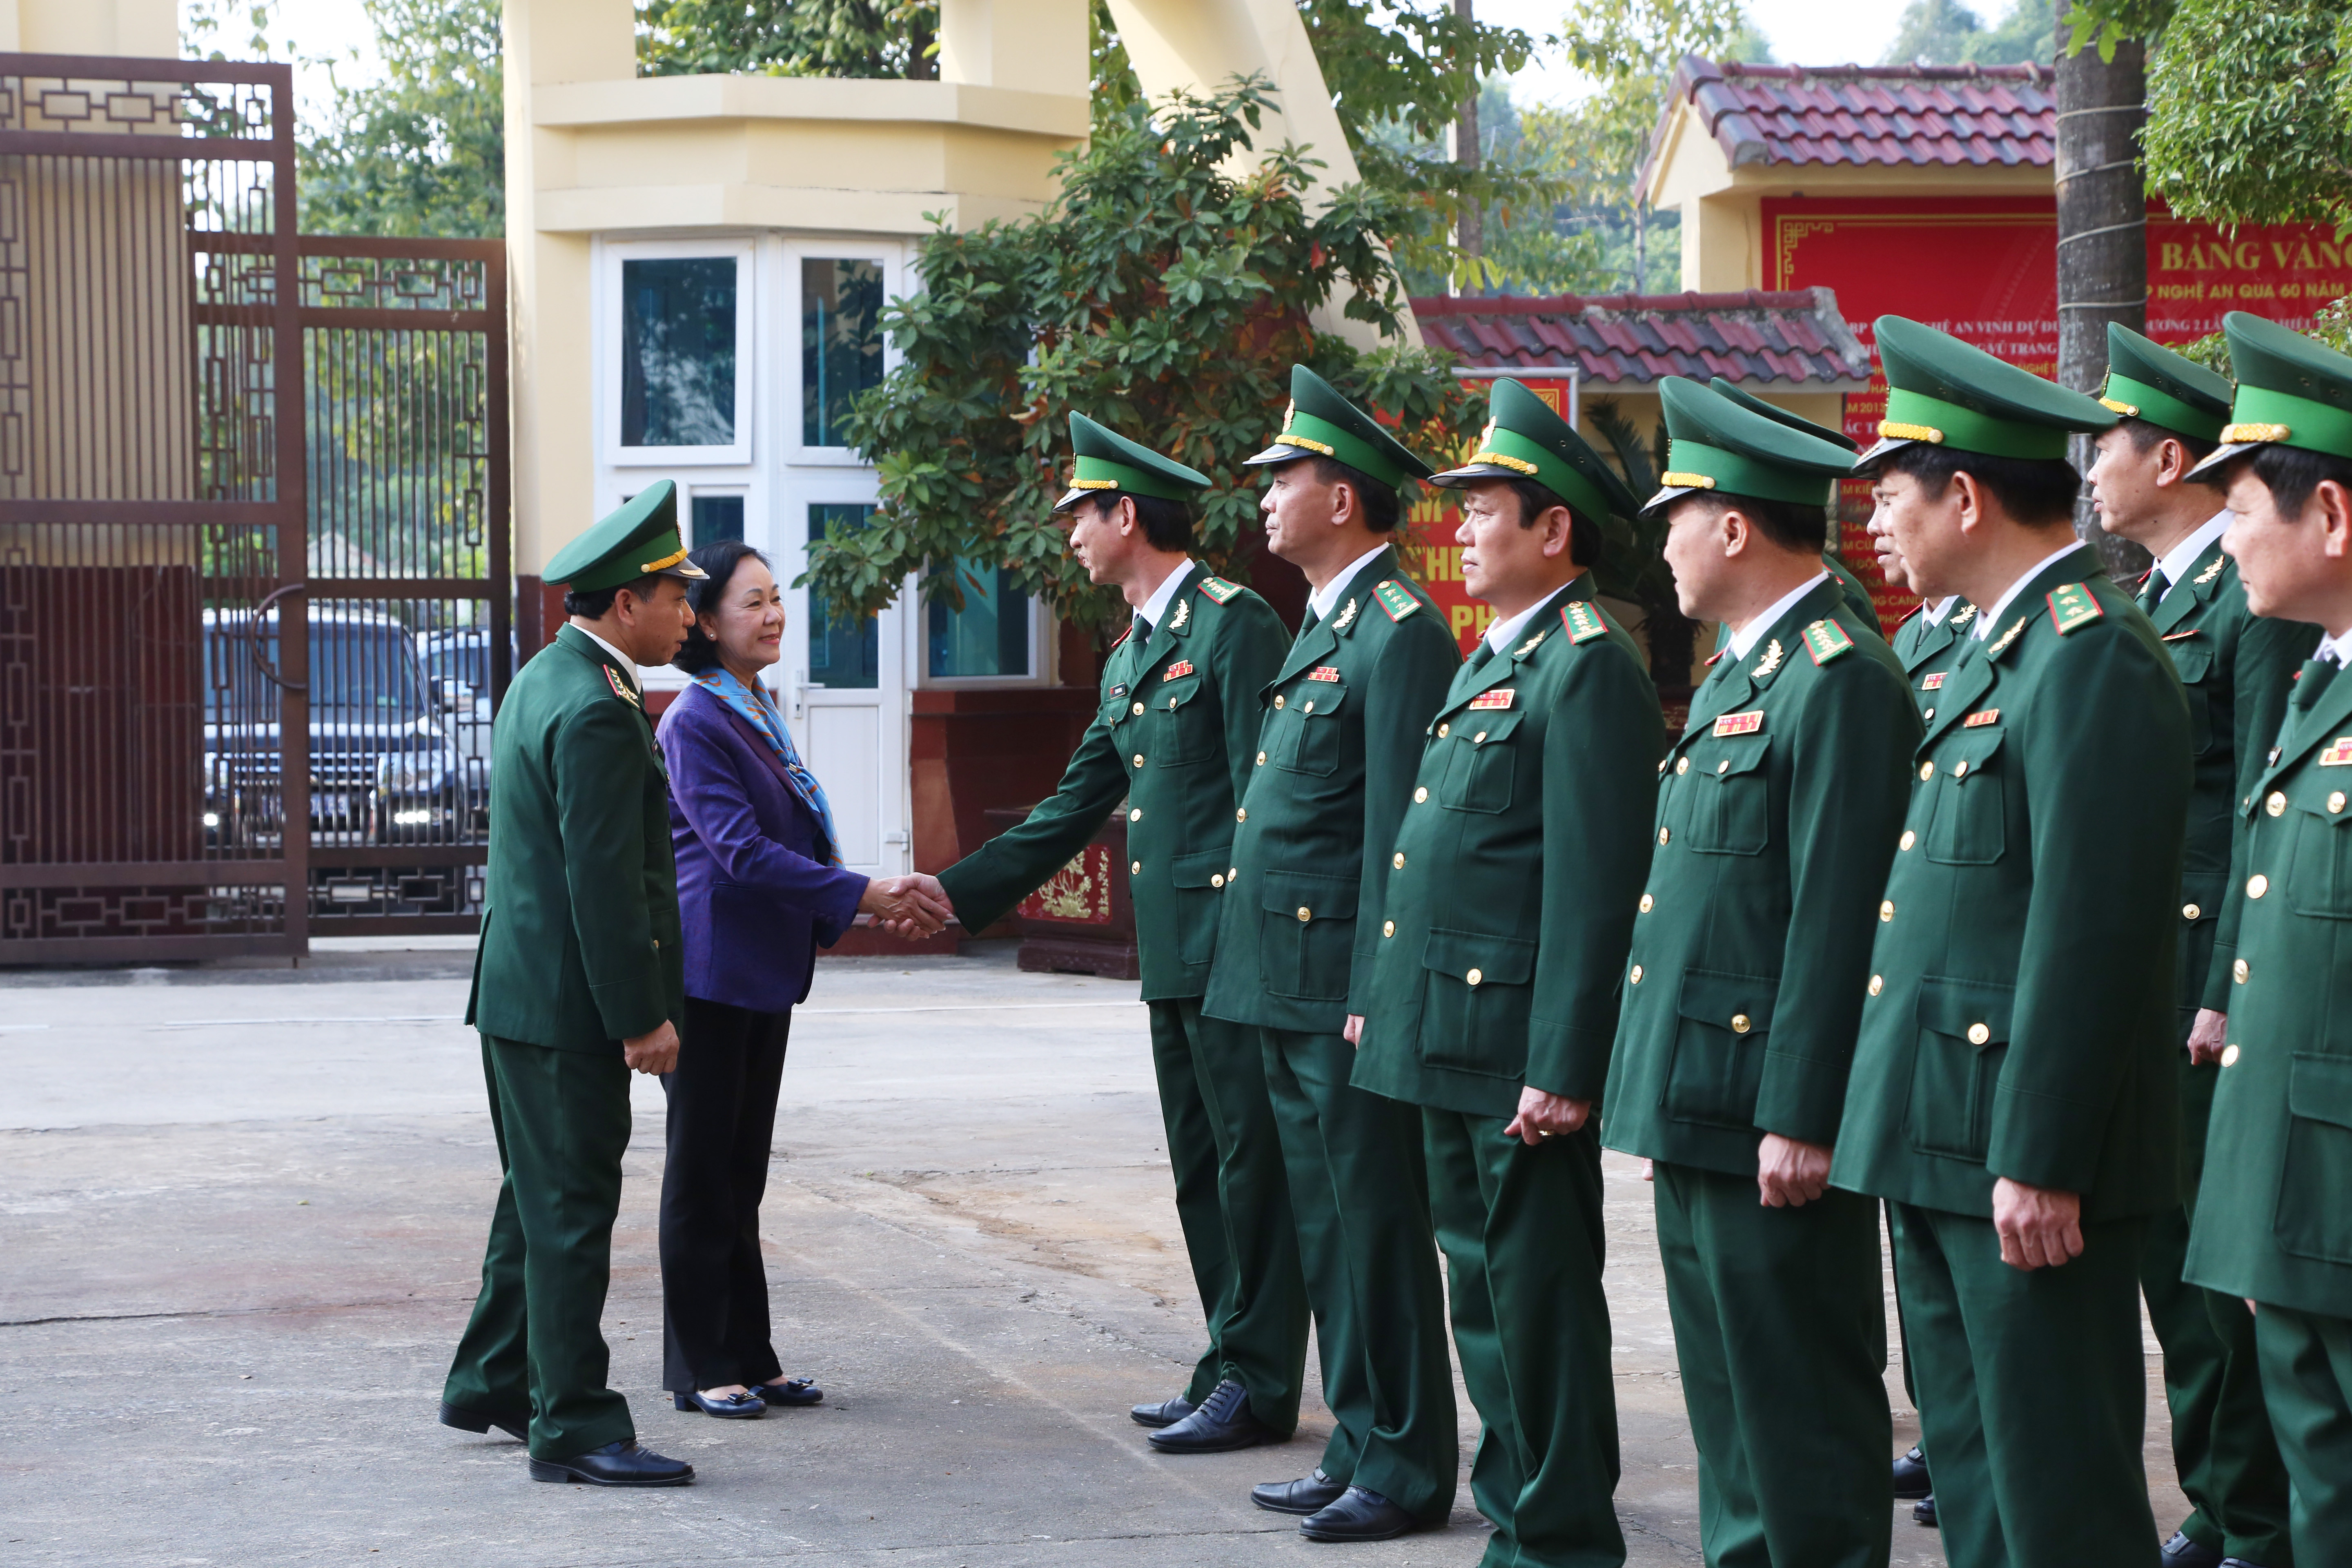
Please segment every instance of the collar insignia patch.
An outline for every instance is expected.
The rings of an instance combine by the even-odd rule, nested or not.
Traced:
[[[1602,616],[1588,601],[1571,600],[1562,606],[1561,616],[1564,627],[1574,645],[1606,635],[1607,626]]]
[[[1335,683],[1340,680],[1340,673],[1336,667],[1327,665],[1315,668],[1308,672],[1307,679],[1310,680]]]
[[[1955,629],[1968,623],[1977,612],[1977,606],[1969,603],[1951,616],[1948,624]]]
[[[1420,607],[1419,603],[1403,585],[1392,579],[1376,584],[1374,592],[1381,605],[1392,621],[1400,622]]]
[[[1762,710],[1753,710],[1742,712],[1722,715],[1715,721],[1712,734],[1717,738],[1752,734],[1761,731],[1766,716]]]
[[[1947,679],[1948,672],[1937,671],[1927,675],[1922,681],[1922,689],[1927,691],[1940,690]]]
[[[1987,647],[1987,658],[1998,658],[2021,634],[2029,623],[2030,617],[2021,617]]]
[[[1515,698],[1515,688],[1496,688],[1481,693],[1472,699],[1467,706],[1470,710],[1501,710],[1512,708]]]
[[[1773,674],[1784,660],[1785,651],[1780,641],[1776,638],[1769,642],[1763,657],[1753,668],[1751,674],[1759,678]]]
[[[1989,726],[1997,722],[2000,716],[2000,709],[1986,709],[1969,714],[1963,721],[1963,728],[1977,728]]]
[[[1823,665],[1853,649],[1855,645],[1850,636],[1832,621],[1822,618],[1811,624],[1803,631],[1802,637],[1808,649],[1817,666]]]
[[[1549,634],[1548,629],[1537,631],[1537,633],[1513,652],[1513,658],[1522,658],[1538,647]]]
[[[1171,665],[1163,671],[1162,678],[1163,681],[1171,680],[1195,673],[1195,667],[1191,660],[1182,660]]]
[[[1358,613],[1358,601],[1350,597],[1332,624],[1335,631],[1345,631],[1353,624]]]
[[[1241,585],[1215,576],[1202,578],[1198,586],[1199,591],[1221,605],[1225,603],[1243,591]]]
[[[2192,585],[2200,586],[2210,583],[2219,577],[2226,568],[2229,558],[2224,555],[2216,558],[2206,570],[2191,580]]]
[[[1189,618],[1190,600],[1180,598],[1168,623],[1171,629],[1181,629],[1186,625]]]
[[[2056,629],[2062,636],[2104,616],[2104,612],[2085,584],[2078,583],[2063,585],[2048,594],[2046,597]]]
[[[2352,736],[2338,736],[2319,754],[2316,765],[2325,766],[2352,765]]]
[[[626,683],[616,669],[611,664],[600,664],[614,694],[634,706],[642,708],[642,700],[637,692]]]

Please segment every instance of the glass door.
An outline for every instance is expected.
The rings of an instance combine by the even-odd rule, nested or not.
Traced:
[[[804,589],[793,595],[794,621],[786,633],[788,712],[807,764],[824,784],[834,810],[845,865],[870,876],[895,875],[910,868],[904,649],[898,608],[852,622],[833,616]],[[787,583],[804,571],[807,541],[866,526],[875,510],[870,502],[809,500],[799,505]]]

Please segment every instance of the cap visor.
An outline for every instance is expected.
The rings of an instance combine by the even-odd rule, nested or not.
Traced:
[[[659,569],[655,574],[668,576],[689,581],[706,579],[709,575],[704,570],[688,561],[682,561],[672,566]]]
[[[1244,460],[1244,466],[1273,466],[1323,456],[1311,450],[1278,442]]]
[[[1662,488],[1640,508],[1640,515],[1647,516],[1685,495],[1706,493],[1701,487],[1692,486]]]
[[[1066,491],[1055,501],[1051,509],[1054,514],[1059,515],[1074,509],[1079,502],[1091,497],[1106,495],[1116,496],[1117,491],[1088,489],[1072,488]]]
[[[1528,479],[1532,477],[1497,465],[1475,463],[1429,476],[1425,482],[1444,488],[1455,488],[1465,484],[1487,480],[1512,480]]]
[[[2195,479],[2209,475],[2216,480],[2222,477],[2221,469],[2239,456],[2256,451],[2269,443],[2237,443],[2220,447],[2191,468],[2185,478]]]
[[[1872,446],[1856,455],[1852,478],[1867,478],[1864,468],[1901,449],[1918,443],[1909,438],[1882,437]]]

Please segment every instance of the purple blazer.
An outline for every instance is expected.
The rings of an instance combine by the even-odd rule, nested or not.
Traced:
[[[781,761],[753,729],[704,688],[693,685],[667,709],[656,731],[670,774],[670,816],[684,938],[685,992],[689,996],[761,1012],[782,1011],[806,997],[816,946],[832,944],[851,923],[868,879],[818,860],[821,826],[788,786]]]

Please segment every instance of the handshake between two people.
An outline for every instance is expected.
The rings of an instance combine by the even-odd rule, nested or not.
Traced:
[[[871,879],[858,904],[858,913],[871,916],[877,926],[890,935],[908,940],[936,934],[955,912],[944,889],[935,876],[919,874]]]

